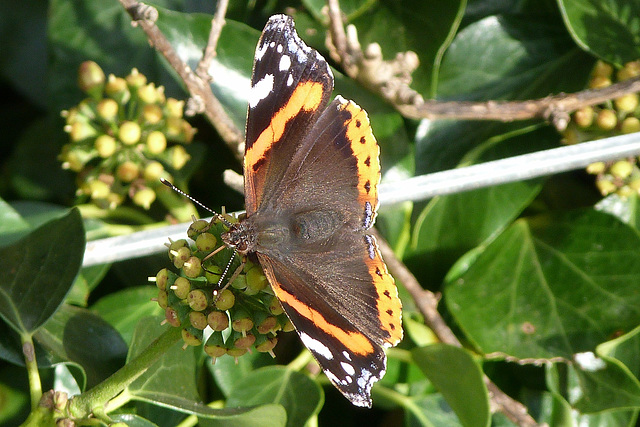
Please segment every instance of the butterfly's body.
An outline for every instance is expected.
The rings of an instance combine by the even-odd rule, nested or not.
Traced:
[[[243,254],[257,257],[274,291],[305,345],[310,350],[334,385],[353,403],[359,406],[371,406],[370,392],[372,385],[384,375],[386,367],[385,347],[396,345],[402,337],[401,306],[396,287],[378,251],[374,237],[366,233],[374,222],[378,203],[377,188],[380,178],[379,149],[372,132],[366,112],[354,103],[338,96],[329,104],[334,79],[325,60],[298,38],[291,18],[284,15],[272,16],[264,29],[256,51],[246,132],[245,179],[246,218],[223,235],[223,241]]]

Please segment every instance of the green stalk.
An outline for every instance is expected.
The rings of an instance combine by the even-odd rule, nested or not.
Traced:
[[[175,344],[181,339],[181,328],[174,328],[172,327],[164,333],[153,342],[141,353],[136,357],[126,363],[123,367],[101,383],[89,390],[73,398],[70,403],[69,407],[69,411],[72,416],[76,418],[86,418],[93,412],[94,408],[100,408],[108,401],[122,392],[125,388],[139,377]]]
[[[31,407],[32,411],[36,409],[42,395],[42,386],[40,378],[35,354],[35,350],[31,333],[21,335],[23,353],[27,370],[31,401]]]

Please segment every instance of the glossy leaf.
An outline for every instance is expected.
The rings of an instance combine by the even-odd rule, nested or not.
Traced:
[[[216,359],[215,364],[207,363],[207,367],[211,372],[215,379],[216,385],[220,388],[224,395],[228,397],[237,383],[243,378],[255,370],[265,366],[273,365],[275,363],[273,359],[269,354],[257,352],[251,354],[247,354],[241,357],[236,360],[232,357],[224,356]]]
[[[532,180],[489,187],[457,194],[436,197],[428,202],[416,220],[411,243],[405,260],[426,286],[439,286],[442,279],[457,259],[470,250],[493,238],[512,222],[531,202],[537,195],[542,187],[539,180]],[[506,133],[486,140],[465,154],[461,153],[460,165],[473,164],[513,156],[534,149],[552,145],[557,137],[546,129],[533,128],[523,133]],[[435,145],[428,149],[436,149]]]
[[[596,0],[557,0],[566,26],[577,44],[583,49],[609,62],[621,66],[626,62],[635,60],[640,57],[640,4],[634,0],[618,0],[614,1]]]
[[[108,377],[118,369],[123,366],[127,352],[127,346],[116,330],[98,316],[86,309],[67,305],[63,305],[52,317],[35,335],[35,340],[50,353],[61,360],[74,362],[81,366],[86,376],[87,385],[91,387]],[[83,386],[84,379],[79,383]]]
[[[112,293],[98,300],[90,309],[97,313],[118,331],[126,343],[130,344],[138,321],[142,318],[151,316],[156,317],[164,314],[156,301],[152,301],[152,298],[156,298],[158,293],[157,287],[148,285],[134,288],[130,288],[117,292]]]
[[[188,401],[198,401],[198,395],[195,380],[195,356],[193,347],[183,351],[179,345],[175,345],[167,352],[139,378],[128,387],[129,392],[134,396],[139,396],[161,401],[165,396]],[[160,325],[161,318],[155,317],[148,317],[140,320],[137,325],[131,342],[128,358],[129,361],[140,353],[169,327],[168,325]]]
[[[597,357],[592,352],[576,354],[575,359],[575,373],[580,383],[583,393],[578,396],[572,396],[574,400],[571,404],[582,413],[593,413],[615,409],[627,409],[640,407],[640,382],[620,361],[604,356]]]
[[[49,222],[12,245],[0,249],[0,314],[14,329],[23,333],[32,333],[44,323],[58,308],[66,296],[81,265],[85,244],[84,231],[81,218],[77,209],[73,209],[64,217]]]
[[[562,90],[568,91],[581,89],[585,83],[592,63],[577,48],[565,31],[557,26],[548,16],[542,15],[523,18],[507,15],[489,16],[464,28],[452,42],[443,61],[439,77],[437,94],[439,98],[469,99],[478,100],[513,99],[527,99],[541,97]],[[561,73],[564,68],[572,68],[572,73]]]
[[[29,231],[29,223],[23,219],[20,214],[7,203],[4,200],[0,199],[0,247],[8,245],[14,242]]]
[[[469,352],[463,349],[443,344],[435,344],[412,350],[413,359],[427,377],[436,387],[454,411],[463,426],[488,426],[490,422],[489,396],[483,380],[483,375],[482,371]]]
[[[447,403],[442,395],[438,394],[431,394],[424,396],[416,397],[411,399],[411,403],[405,406],[405,415],[408,421],[408,425],[424,427],[457,427],[462,425],[456,415]]]
[[[245,376],[236,383],[227,401],[227,406],[250,406],[271,403],[281,404],[285,409],[287,414],[287,425],[292,427],[304,425],[311,416],[318,413],[324,401],[324,394],[318,384],[305,375],[282,366],[274,366],[259,369]]]
[[[554,357],[571,358],[574,353],[592,350],[612,333],[633,329],[640,321],[640,295],[636,288],[640,275],[640,239],[635,231],[612,216],[593,211],[577,211],[568,213],[543,215],[517,221],[489,245],[462,276],[451,278],[445,289],[447,306],[468,338],[484,353],[496,353],[524,359],[544,359]]]

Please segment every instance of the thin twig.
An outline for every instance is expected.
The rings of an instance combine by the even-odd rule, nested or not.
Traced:
[[[152,46],[165,57],[171,66],[179,75],[184,82],[192,98],[199,99],[204,107],[204,113],[222,138],[238,159],[242,161],[243,153],[240,148],[244,139],[243,134],[235,125],[224,109],[219,100],[213,95],[209,83],[198,77],[188,65],[183,62],[164,35],[155,24],[157,12],[154,8],[134,0],[119,0],[133,20],[137,24],[144,30]]]
[[[350,58],[347,49],[347,45],[346,36],[343,24],[342,12],[339,5],[338,0],[327,0],[329,20],[330,39],[335,48],[335,52],[337,55],[334,59],[340,62],[343,66],[346,69],[350,68]]]
[[[418,308],[425,318],[425,322],[442,342],[457,347],[462,347],[460,342],[440,315],[437,309],[438,299],[433,293],[422,288],[417,279],[403,263],[396,258],[393,251],[386,241],[374,229],[373,233],[376,238],[382,255],[393,276],[400,281],[411,295]],[[529,415],[525,406],[508,396],[501,390],[485,375],[484,380],[489,392],[491,401],[496,410],[501,412],[520,427],[537,426],[536,421]]]
[[[549,120],[560,114],[568,114],[583,107],[596,105],[629,93],[640,92],[640,75],[600,89],[590,89],[570,94],[560,94],[539,99],[522,101],[455,102],[427,101],[420,105],[397,105],[398,110],[406,117],[417,119],[425,118],[434,119],[455,119],[496,120],[505,122],[538,118]]]
[[[208,72],[213,59],[217,54],[216,50],[218,41],[223,27],[225,23],[225,17],[228,5],[228,0],[219,0],[218,2],[217,9],[212,20],[211,28],[207,45],[202,58],[196,70],[196,74],[205,81],[211,80],[211,76]]]

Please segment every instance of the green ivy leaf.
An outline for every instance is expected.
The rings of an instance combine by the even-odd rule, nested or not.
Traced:
[[[86,309],[64,304],[34,336],[36,341],[54,355],[64,361],[71,361],[77,363],[85,371],[87,387],[92,387],[108,377],[118,369],[123,366],[127,352],[126,345],[116,330],[98,316]],[[83,381],[79,381],[81,387]]]
[[[227,401],[227,406],[249,406],[270,403],[276,403],[281,405],[285,408],[287,415],[287,427],[303,426],[311,416],[318,413],[324,401],[324,395],[320,386],[306,375],[281,366],[271,366],[255,370],[238,381],[235,385]]]
[[[571,358],[574,353],[591,351],[613,333],[630,330],[640,323],[640,296],[636,286],[640,278],[640,239],[635,231],[612,216],[589,210],[545,215],[519,220],[488,245],[471,266],[460,277],[450,277],[445,289],[447,306],[468,338],[484,353],[497,353],[522,359]]]
[[[523,99],[541,97],[559,91],[574,91],[584,87],[593,61],[579,51],[563,29],[558,27],[548,16],[542,14],[538,16],[517,17],[508,15],[489,16],[466,27],[458,33],[447,51],[440,71],[437,94],[439,98],[465,99],[470,100]],[[571,67],[571,73],[561,71]]]
[[[81,217],[78,209],[73,209],[65,216],[47,223],[12,245],[0,249],[0,316],[17,331],[27,334],[32,333],[48,320],[64,300],[81,266],[85,243],[85,236]]]
[[[455,412],[463,426],[488,426],[491,422],[488,392],[484,383],[482,371],[469,352],[461,348],[442,344],[434,344],[412,350],[413,359],[427,377],[443,395],[447,402]]]
[[[164,314],[156,301],[150,299],[157,297],[158,291],[157,287],[146,285],[133,288],[129,288],[118,292],[114,292],[98,300],[90,309],[97,313],[118,331],[126,343],[131,344],[133,334],[139,319],[151,316],[156,317]]]
[[[2,199],[0,197],[0,247],[9,245],[17,240],[22,236],[26,234],[29,229],[29,225],[14,208]]]
[[[576,43],[583,49],[609,62],[621,66],[626,62],[640,58],[640,4],[635,0],[620,0],[614,1],[592,0],[557,0],[566,26]]]
[[[275,360],[268,354],[255,351],[250,354],[246,354],[236,360],[235,358],[226,356],[217,358],[215,364],[208,363],[207,366],[215,379],[216,385],[220,388],[224,395],[228,397],[237,383],[243,378],[255,370],[262,367],[273,365]]]

